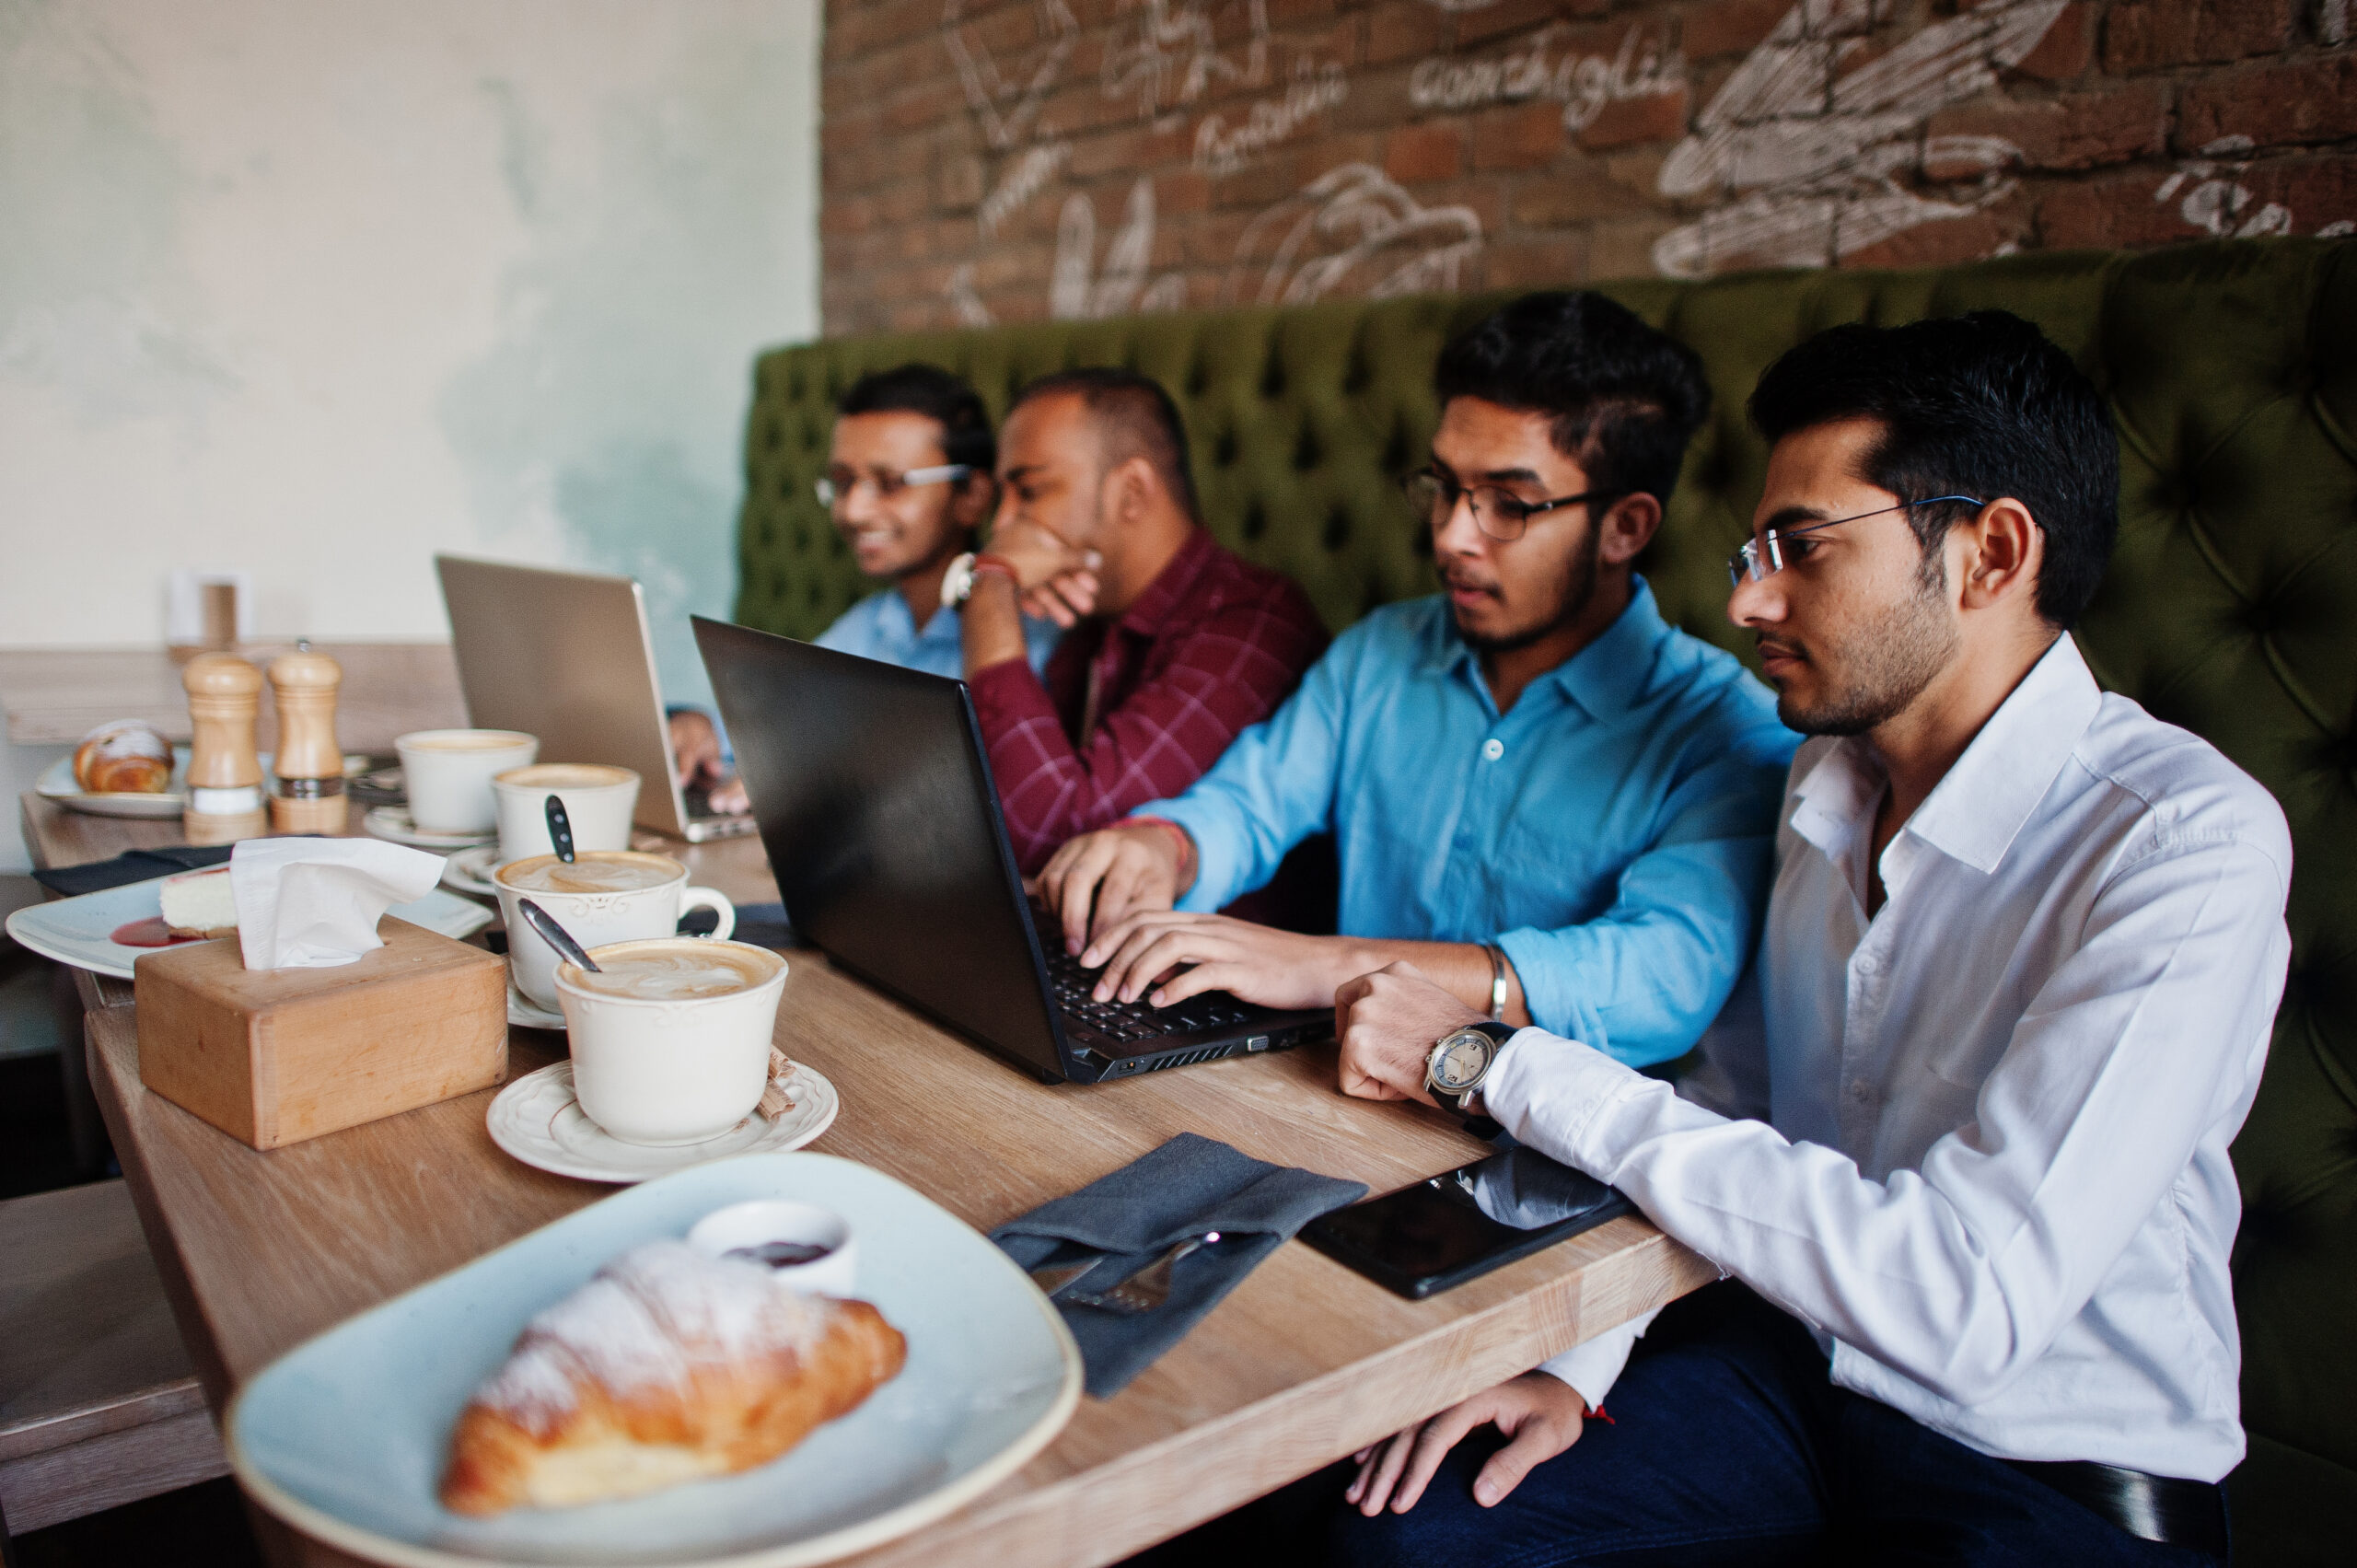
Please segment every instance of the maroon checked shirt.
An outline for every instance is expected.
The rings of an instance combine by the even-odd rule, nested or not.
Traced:
[[[1303,590],[1287,577],[1241,560],[1199,528],[1132,607],[1116,621],[1086,620],[1065,635],[1050,657],[1043,680],[1019,657],[979,670],[969,681],[1015,854],[1025,875],[1036,874],[1065,840],[1120,819],[1144,803],[1180,794],[1208,770],[1239,732],[1269,715],[1289,695],[1329,639]]]

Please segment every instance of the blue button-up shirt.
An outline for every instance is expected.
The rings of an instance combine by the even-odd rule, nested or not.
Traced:
[[[1503,715],[1441,597],[1377,609],[1342,634],[1283,707],[1239,738],[1185,796],[1139,808],[1183,825],[1199,846],[1199,876],[1179,907],[1210,911],[1268,881],[1288,848],[1320,830],[1335,833],[1341,867],[1340,930],[1361,937],[1499,943],[1515,968],[1535,1021],[1638,1065],[1684,1053],[1720,1009],[1745,965],[1769,889],[1778,811],[1796,738],[1776,719],[1771,695],[1730,656],[1666,624],[1641,577],[1629,607],[1602,637],[1528,686]]]
[[[961,622],[956,611],[937,610],[921,629],[917,627],[904,595],[895,587],[884,589],[856,603],[814,640],[818,645],[953,679],[963,677]],[[1035,671],[1042,670],[1062,633],[1052,621],[1026,617],[1024,624],[1028,661]]]

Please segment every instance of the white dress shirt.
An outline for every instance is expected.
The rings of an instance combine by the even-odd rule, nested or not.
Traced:
[[[2239,1348],[2227,1261],[2241,1210],[2228,1150],[2256,1092],[2287,965],[2291,838],[2272,796],[2204,742],[2098,689],[2071,638],[2061,637],[2022,681],[1880,856],[1887,902],[1867,918],[1865,862],[1886,776],[1860,739],[1813,739],[1794,758],[1778,842],[1778,869],[1755,973],[1703,1042],[1706,1057],[1679,1093],[1576,1042],[1525,1028],[1500,1053],[1485,1090],[1486,1109],[1517,1138],[1620,1188],[1664,1229],[1815,1330],[1834,1379],[1980,1451],[2023,1460],[2095,1460],[2168,1476],[2215,1481],[2240,1459]],[[1547,1368],[1600,1403],[1643,1323],[1559,1356]]]

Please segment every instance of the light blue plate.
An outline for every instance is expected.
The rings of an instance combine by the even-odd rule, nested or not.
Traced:
[[[1063,1322],[1012,1260],[976,1231],[898,1181],[865,1167],[822,1154],[743,1156],[648,1181],[568,1216],[326,1332],[282,1357],[244,1386],[228,1411],[226,1443],[240,1482],[261,1504],[309,1535],[376,1562],[416,1565],[660,1563],[775,1568],[829,1561],[900,1536],[963,1505],[1013,1472],[1056,1436],[1078,1401],[1082,1362]],[[443,1510],[435,1495],[453,1424],[477,1386],[502,1365],[523,1325],[634,1244],[684,1233],[695,1220],[726,1203],[784,1196],[828,1207],[848,1219],[859,1240],[859,1292],[907,1337],[907,1365],[851,1415],[822,1426],[780,1460],[736,1477],[688,1484],[629,1501],[471,1519]]]

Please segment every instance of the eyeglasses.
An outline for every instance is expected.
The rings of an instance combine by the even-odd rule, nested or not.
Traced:
[[[821,505],[830,507],[849,498],[861,483],[873,483],[878,499],[888,501],[909,487],[963,481],[976,470],[969,464],[948,464],[910,470],[900,473],[875,472],[861,475],[847,469],[834,470],[814,482],[814,493]]]
[[[1798,536],[1893,511],[1901,511],[1945,503],[1966,503],[1977,508],[1986,504],[1977,498],[1965,495],[1944,495],[1918,501],[1904,502],[1865,513],[1804,525],[1798,528],[1764,529],[1757,540],[1747,540],[1727,562],[1732,587],[1763,580],[1786,566],[1786,546]],[[1796,559],[1806,551],[1805,544],[1794,552]]]
[[[1427,469],[1405,476],[1399,483],[1410,503],[1437,528],[1453,514],[1459,497],[1469,499],[1477,527],[1487,537],[1504,543],[1521,539],[1531,517],[1562,508],[1620,497],[1626,491],[1596,490],[1538,502],[1525,501],[1494,484],[1460,485],[1454,478]]]

